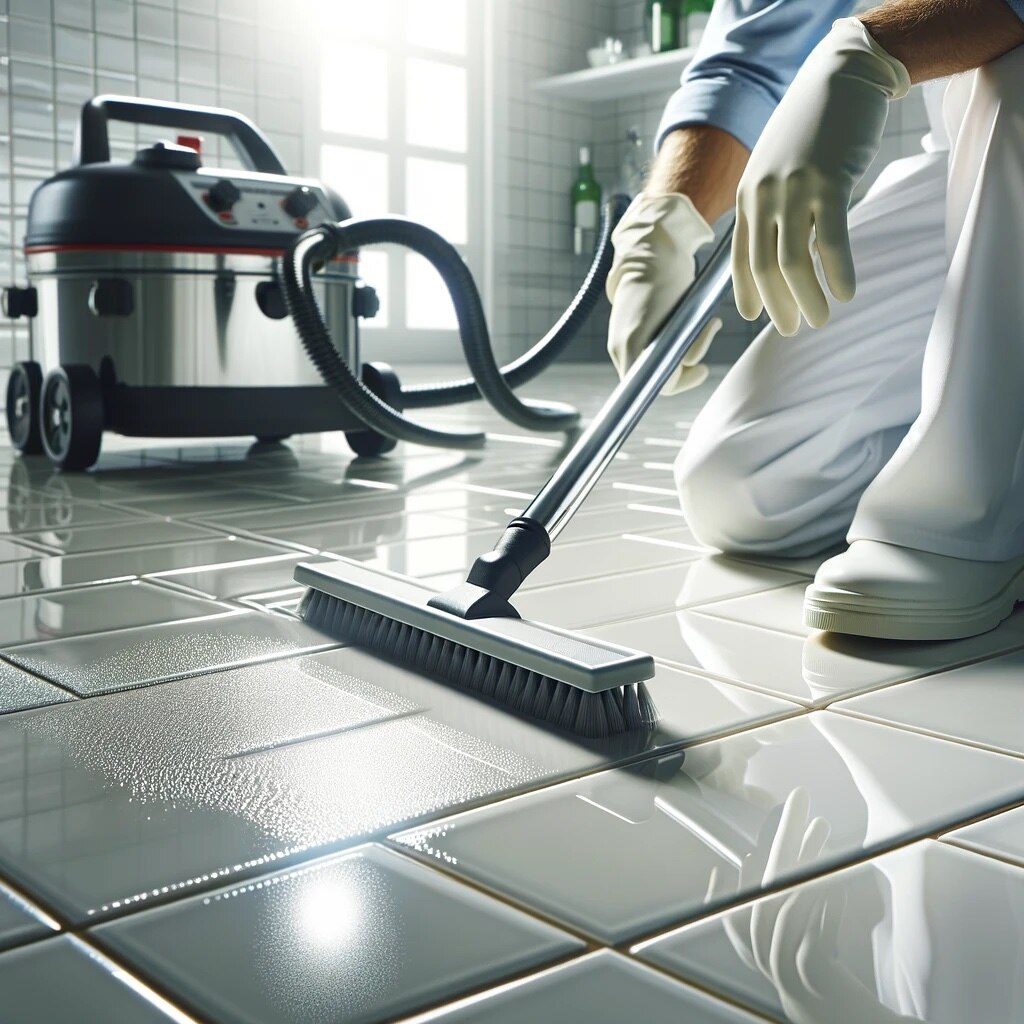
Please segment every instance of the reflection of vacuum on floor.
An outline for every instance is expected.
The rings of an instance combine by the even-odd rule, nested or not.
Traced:
[[[347,502],[339,501],[334,515],[325,514],[324,522],[330,522],[334,538],[332,548],[344,548],[345,556],[358,561],[370,560],[376,557],[378,547],[406,540],[407,517],[410,513],[406,500],[418,491],[442,482],[446,479],[463,473],[477,461],[470,456],[464,456],[451,464],[403,481],[399,490],[375,489],[367,491],[368,496],[372,494],[373,510],[368,514],[358,509],[358,503],[347,507]],[[360,480],[365,472],[357,460],[347,465],[343,480]],[[445,510],[437,509],[438,514],[443,516]]]
[[[564,315],[529,352],[502,369],[495,363],[480,305],[459,308],[460,329],[473,378],[404,389],[389,366],[360,362],[359,320],[377,314],[377,294],[358,279],[358,246],[389,241],[413,247],[450,275],[468,274],[457,251],[445,243],[424,248],[428,231],[401,219],[363,223],[359,239],[329,254],[308,252],[315,263],[300,299],[315,304],[329,335],[330,353],[353,381],[348,397],[339,401],[336,366],[327,367],[320,351],[311,363],[297,343],[282,285],[284,251],[311,225],[349,220],[351,213],[339,195],[320,181],[290,176],[265,136],[247,118],[228,110],[117,96],[98,96],[82,107],[73,166],[42,183],[31,196],[25,240],[29,285],[4,290],[4,313],[29,320],[32,358],[13,366],[7,388],[7,421],[14,448],[27,453],[43,452],[62,469],[85,469],[98,459],[103,430],[148,437],[256,436],[265,442],[297,433],[343,430],[357,455],[383,455],[402,437],[445,446],[479,446],[484,435],[454,435],[410,427],[400,410],[443,406],[484,397],[507,418],[528,429],[557,430],[575,423],[576,411],[521,402],[509,390],[534,378],[563,353],[601,297],[611,260],[610,233],[627,205],[622,196],[610,201],[590,273]],[[110,120],[167,127],[185,134],[140,150],[131,162],[112,161],[108,126]],[[224,138],[234,147],[245,171],[217,169],[203,165],[201,131]]]

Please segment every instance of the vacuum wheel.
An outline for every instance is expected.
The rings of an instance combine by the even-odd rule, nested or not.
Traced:
[[[94,464],[99,456],[104,424],[104,410],[101,386],[97,376],[90,366],[82,365],[66,365],[53,370],[47,375],[42,385],[40,405],[40,425],[44,450],[54,465],[63,470],[83,470]]]
[[[18,450],[26,454],[39,454],[43,451],[39,419],[39,406],[42,381],[42,374],[39,364],[33,361],[18,362],[12,367],[8,382],[6,401],[6,413],[8,430],[12,445]]]
[[[385,403],[398,411],[402,411],[403,405],[400,381],[392,368],[386,363],[368,363],[363,366],[361,378],[364,385]],[[356,455],[364,457],[378,457],[391,451],[398,445],[396,440],[371,430],[346,431],[346,441]]]

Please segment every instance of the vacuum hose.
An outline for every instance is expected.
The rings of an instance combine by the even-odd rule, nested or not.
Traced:
[[[424,256],[441,275],[453,303],[465,356],[473,378],[449,383],[403,389],[403,403],[415,408],[448,405],[484,397],[504,417],[522,428],[543,431],[565,431],[578,423],[579,411],[561,403],[543,403],[519,399],[511,389],[541,373],[568,345],[599,299],[612,258],[610,234],[629,201],[618,195],[605,207],[599,244],[585,282],[571,304],[552,330],[523,356],[501,369],[495,360],[481,301],[474,280],[456,248],[432,230],[403,218],[391,217],[318,225],[297,238],[283,259],[282,280],[285,300],[306,351],[327,385],[334,389],[352,412],[370,429],[395,439],[431,446],[462,449],[483,447],[484,433],[456,433],[436,430],[406,419],[367,388],[336,351],[310,283],[314,264],[322,264],[339,253],[375,244],[399,244]]]
[[[597,243],[592,261],[582,285],[563,314],[544,336],[523,355],[500,369],[509,387],[514,389],[532,380],[550,366],[565,350],[591,314],[603,293],[614,255],[611,235],[630,204],[629,196],[615,193],[605,204],[602,211]],[[483,397],[476,381],[472,377],[438,384],[419,385],[403,388],[403,403],[406,408],[425,408],[463,403]]]

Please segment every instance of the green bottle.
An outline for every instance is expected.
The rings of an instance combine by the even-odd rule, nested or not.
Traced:
[[[647,0],[646,14],[649,40],[651,44],[652,52],[657,53],[676,49],[681,46],[681,37],[680,28],[682,13],[682,0]]]
[[[579,255],[589,251],[596,242],[596,233],[599,221],[602,192],[599,184],[594,177],[590,148],[584,145],[579,151],[579,167],[576,180],[572,188],[571,195],[574,252]]]

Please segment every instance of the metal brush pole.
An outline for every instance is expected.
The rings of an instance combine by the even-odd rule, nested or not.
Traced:
[[[521,517],[532,520],[544,527],[551,540],[557,536],[595,485],[603,472],[672,376],[684,356],[711,318],[715,307],[730,288],[730,247],[732,232],[730,228],[695,281],[627,375],[620,383],[566,457]]]

